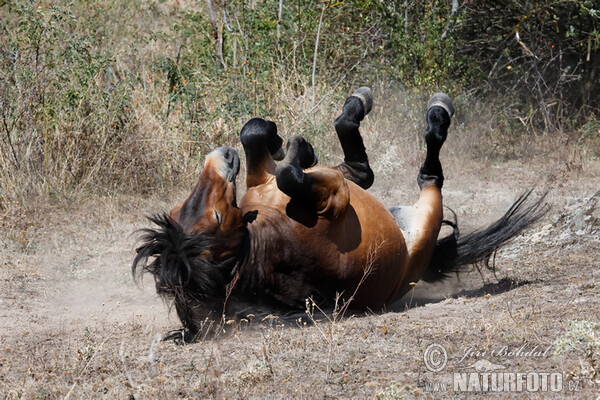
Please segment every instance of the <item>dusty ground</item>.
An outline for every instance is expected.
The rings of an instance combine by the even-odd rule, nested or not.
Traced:
[[[462,225],[472,229],[498,218],[521,192],[530,187],[547,188],[552,209],[543,220],[500,252],[496,260],[497,274],[475,272],[437,286],[417,285],[416,290],[389,310],[331,321],[315,312],[316,324],[287,320],[252,318],[215,338],[184,346],[160,338],[180,326],[176,317],[154,294],[150,278],[141,288],[133,283],[129,271],[136,239],[131,233],[144,225],[143,216],[150,211],[164,210],[183,197],[183,192],[163,200],[128,198],[91,199],[68,212],[46,212],[35,221],[27,221],[17,215],[4,216],[0,246],[0,398],[14,399],[95,398],[117,399],[134,398],[483,398],[561,398],[596,399],[600,394],[600,247],[600,198],[596,210],[589,199],[599,190],[600,163],[591,161],[574,168],[555,161],[530,165],[525,162],[476,164],[452,159],[445,163],[447,175],[444,191],[446,204],[455,210]],[[558,392],[509,392],[486,394],[453,391],[453,373],[476,372],[470,367],[478,360],[488,360],[510,373],[559,373],[562,385]],[[390,205],[414,201],[417,194],[413,172],[401,172],[398,186],[379,182],[375,191]],[[444,346],[448,357],[446,367],[438,373],[427,369],[424,356],[432,342]]]

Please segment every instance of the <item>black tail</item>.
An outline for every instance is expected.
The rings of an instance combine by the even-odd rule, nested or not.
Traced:
[[[444,221],[444,224],[449,225],[453,228],[453,233],[449,236],[438,240],[431,262],[422,279],[427,282],[434,282],[442,280],[451,274],[463,271],[465,266],[472,265],[483,265],[494,271],[494,264],[490,265],[490,260],[497,250],[523,230],[537,221],[547,212],[548,208],[544,202],[545,194],[532,204],[524,208],[524,204],[532,192],[528,191],[520,196],[502,217],[485,229],[478,230],[461,237],[456,222]]]
[[[214,305],[215,301],[224,295],[224,291],[226,284],[229,280],[233,263],[229,260],[218,262],[212,259],[210,250],[215,244],[215,239],[210,236],[201,234],[187,234],[180,225],[165,214],[149,216],[148,219],[156,225],[156,229],[143,229],[140,239],[143,243],[137,250],[137,254],[132,266],[132,272],[135,279],[144,272],[148,272],[153,276],[158,294],[175,306],[179,317],[185,327],[195,332],[198,324],[197,317],[205,312],[199,308],[206,308],[207,313]]]

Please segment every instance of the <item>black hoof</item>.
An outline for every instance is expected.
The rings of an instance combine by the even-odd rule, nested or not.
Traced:
[[[373,96],[370,88],[366,87],[360,87],[350,96],[346,100],[343,107],[342,115],[335,120],[334,123],[336,130],[344,132],[348,130],[352,130],[357,129],[360,123],[368,113],[372,110],[373,102]]]
[[[442,107],[448,114],[451,119],[454,113],[454,107],[452,102],[450,98],[446,93],[438,92],[433,95],[428,102],[428,112],[432,107],[437,106]]]
[[[372,109],[373,105],[373,95],[371,89],[368,87],[364,86],[357,89],[352,95],[353,96],[359,98],[364,106],[365,112],[363,117],[369,114]]]
[[[428,126],[425,133],[425,139],[428,147],[440,147],[445,141],[452,116],[454,113],[454,108],[451,100],[445,93],[436,93],[428,102],[427,122]]]

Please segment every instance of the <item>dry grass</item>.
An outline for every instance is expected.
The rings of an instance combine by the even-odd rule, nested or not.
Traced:
[[[168,207],[185,192],[171,194],[172,200],[142,200],[127,196],[93,199],[65,211],[51,213],[20,230],[6,229],[1,239],[0,364],[0,397],[9,399],[104,398],[444,398],[453,394],[426,392],[427,382],[447,381],[463,364],[457,363],[468,346],[485,352],[500,346],[557,346],[560,338],[563,351],[541,358],[502,358],[492,359],[513,371],[559,371],[568,379],[580,379],[579,393],[562,392],[557,395],[594,399],[598,390],[598,354],[594,349],[593,336],[577,336],[571,321],[599,322],[598,227],[582,232],[569,229],[597,187],[598,162],[589,162],[583,171],[566,171],[547,178],[560,164],[534,162],[525,169],[514,163],[491,164],[481,171],[476,164],[448,157],[445,199],[466,226],[478,226],[498,216],[522,189],[546,179],[553,208],[550,215],[539,225],[501,252],[497,261],[499,277],[526,284],[512,286],[487,274],[484,283],[477,273],[437,286],[421,285],[387,312],[355,315],[324,310],[294,317],[250,317],[236,325],[226,325],[226,332],[185,347],[159,338],[180,324],[155,295],[149,279],[141,290],[132,283],[129,270],[134,244],[131,232],[143,225],[144,212]],[[431,341],[446,346],[450,364],[443,373],[429,373],[423,362],[423,351]],[[388,204],[416,197],[412,182],[387,183],[375,190]],[[545,395],[532,393],[524,397],[541,398]],[[494,396],[512,399],[509,393]],[[397,170],[410,169],[398,163]]]
[[[426,392],[427,382],[447,381],[467,346],[484,351],[503,346],[554,346],[562,351],[543,358],[501,358],[494,360],[515,371],[557,371],[580,383],[580,392],[556,395],[595,399],[600,386],[596,342],[600,311],[598,269],[598,226],[585,230],[573,228],[586,206],[584,199],[597,191],[600,168],[597,157],[597,121],[571,135],[523,137],[508,141],[493,130],[493,106],[462,96],[455,99],[458,111],[442,154],[446,177],[444,196],[466,230],[481,226],[500,216],[520,193],[529,187],[548,188],[553,209],[544,221],[499,253],[497,277],[475,273],[435,286],[419,283],[407,297],[383,312],[354,315],[342,305],[334,310],[313,309],[294,317],[248,317],[236,324],[225,325],[226,331],[186,347],[159,338],[181,325],[155,295],[149,278],[140,289],[133,284],[129,271],[136,244],[132,232],[144,226],[146,213],[166,209],[185,197],[198,172],[204,152],[219,143],[241,148],[235,139],[245,117],[212,109],[213,119],[204,121],[207,134],[198,139],[182,119],[182,109],[173,108],[168,115],[166,80],[141,67],[154,57],[175,54],[175,43],[162,47],[156,42],[134,49],[133,34],[143,28],[160,31],[179,1],[107,9],[106,28],[123,40],[112,44],[117,71],[138,71],[136,85],[123,88],[131,117],[116,137],[106,116],[91,113],[87,119],[68,120],[54,132],[47,127],[19,137],[18,154],[27,164],[15,173],[6,151],[0,157],[0,399],[162,398],[449,398],[454,394]],[[424,106],[429,95],[373,83],[376,107],[361,127],[377,179],[372,190],[388,206],[413,203],[417,197],[416,174],[424,153],[417,134],[425,129]],[[296,76],[281,77],[269,91],[270,107],[284,137],[302,133],[314,144],[322,164],[337,164],[343,156],[332,127],[346,94],[319,87],[320,105],[312,111],[309,84]],[[423,351],[431,341],[445,345],[449,356],[449,368],[439,375],[428,372],[423,363]],[[64,156],[42,162],[37,139],[56,134],[54,150]],[[201,106],[210,109],[213,99],[203,97]],[[102,76],[95,76],[93,84],[103,84]],[[96,152],[97,143],[106,145]]]
[[[241,127],[252,115],[275,119],[284,137],[301,133],[314,144],[324,164],[340,162],[341,151],[332,132],[332,120],[338,115],[344,98],[359,84],[372,85],[375,95],[375,108],[363,125],[379,188],[391,195],[395,188],[414,183],[413,172],[420,164],[422,144],[417,133],[424,131],[424,108],[430,93],[403,89],[383,75],[375,76],[366,72],[372,63],[360,45],[341,58],[327,61],[333,68],[321,70],[313,105],[311,80],[295,57],[282,65],[266,64],[259,51],[246,56],[250,64],[224,70],[199,67],[198,63],[210,64],[212,57],[196,39],[201,38],[204,27],[192,21],[202,5],[183,1],[120,2],[105,0],[92,3],[87,2],[35,4],[17,0],[13,8],[3,5],[8,16],[0,22],[3,34],[0,52],[0,212],[9,216],[25,215],[24,219],[34,219],[49,206],[65,209],[91,195],[114,197],[122,193],[150,195],[170,192],[194,180],[205,154],[217,145],[238,146],[237,135]],[[592,118],[579,132],[536,137],[501,134],[498,106],[465,94],[450,93],[455,99],[457,114],[445,154],[462,164],[467,156],[477,165],[502,160],[516,160],[532,156],[562,159],[567,170],[585,169],[585,163],[598,158],[598,121]]]

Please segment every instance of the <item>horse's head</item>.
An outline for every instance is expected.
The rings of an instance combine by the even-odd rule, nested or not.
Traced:
[[[217,237],[227,236],[240,230],[242,226],[241,213],[236,204],[236,189],[235,180],[239,172],[240,166],[239,157],[235,149],[228,147],[220,147],[211,152],[206,158],[203,171],[200,176],[197,184],[191,194],[185,201],[172,209],[169,216],[182,227],[187,234],[202,234],[213,235]]]
[[[181,204],[173,208],[169,215],[155,216],[149,219],[157,225],[154,229],[143,230],[142,246],[137,249],[137,255],[133,264],[134,275],[138,269],[149,272],[154,276],[157,292],[168,299],[174,301],[179,316],[185,327],[196,333],[203,319],[212,314],[218,316],[222,309],[226,285],[231,281],[235,270],[235,265],[240,259],[246,232],[241,213],[236,204],[236,189],[235,182],[240,166],[238,154],[234,149],[227,147],[219,147],[207,156],[204,167],[197,184],[188,198]]]

